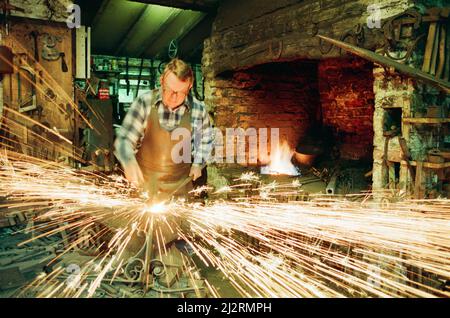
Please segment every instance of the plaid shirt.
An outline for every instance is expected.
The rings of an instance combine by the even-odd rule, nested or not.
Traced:
[[[200,166],[205,164],[211,153],[214,139],[213,132],[209,116],[203,103],[188,95],[184,103],[173,111],[169,110],[162,102],[161,90],[157,89],[142,94],[135,99],[127,113],[120,128],[117,133],[117,137],[114,144],[115,149],[114,153],[122,165],[128,165],[132,163],[137,163],[135,155],[142,142],[152,106],[156,105],[158,113],[159,122],[162,128],[171,131],[178,127],[182,117],[186,111],[191,111],[192,141],[192,146],[191,153],[194,159],[193,164]]]

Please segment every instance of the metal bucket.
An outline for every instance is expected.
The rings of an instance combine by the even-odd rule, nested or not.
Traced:
[[[307,166],[309,167],[313,165],[315,158],[316,160],[317,154],[305,154],[295,151],[294,156],[297,162],[302,165]]]
[[[297,162],[301,165],[303,165],[309,167],[313,165],[316,158],[323,153],[323,151],[322,147],[314,145],[301,145],[297,146],[294,153],[294,157]]]

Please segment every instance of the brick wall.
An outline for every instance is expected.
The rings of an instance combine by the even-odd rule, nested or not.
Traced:
[[[322,121],[324,125],[330,127],[339,146],[343,158],[352,159],[371,158],[373,146],[373,127],[372,123],[374,103],[372,64],[358,58],[337,58],[319,61],[309,60],[301,60],[290,62],[264,64],[250,69],[227,73],[213,81],[211,93],[208,102],[215,105],[215,114],[216,126],[224,132],[228,127],[255,128],[279,128],[281,141],[286,140],[292,148],[305,138],[309,128]]]
[[[370,0],[350,0],[328,1],[312,0],[302,1],[290,0],[270,1],[250,0],[246,1],[226,0],[220,4],[210,37],[204,43],[202,70],[205,77],[205,101],[208,108],[213,113],[218,127],[280,127],[282,136],[294,147],[304,137],[308,128],[319,118],[318,113],[323,107],[323,122],[334,129],[334,136],[340,140],[341,156],[351,159],[371,158],[373,146],[373,80],[371,64],[357,59],[349,59],[345,53],[322,42],[316,35],[321,34],[338,39],[356,28],[356,24],[365,25],[370,14],[369,6],[375,3]],[[379,2],[380,18],[384,20],[408,9],[413,5],[413,0],[388,0]],[[364,40],[361,46],[372,50],[383,43],[381,32],[366,27]],[[300,66],[306,61],[316,61],[309,68]]]
[[[224,132],[226,128],[276,128],[280,128],[280,140],[286,140],[293,148],[302,139],[306,131],[317,119],[318,108],[320,104],[320,99],[318,91],[317,61],[299,61],[284,63],[273,63],[259,66],[246,70],[225,74],[211,82],[211,93],[208,102],[215,105],[215,125]]]
[[[342,158],[351,159],[371,158],[373,149],[373,119],[374,103],[373,80],[373,64],[362,59],[358,58],[333,58],[320,61],[318,69],[318,79],[323,121],[324,126],[330,126],[335,139],[338,142]]]
[[[304,59],[318,59],[341,56],[339,49],[328,50],[329,46],[321,42],[317,34],[326,35],[338,39],[349,31],[354,30],[357,24],[365,25],[372,12],[367,7],[376,4],[380,10],[380,19],[385,19],[404,11],[413,6],[414,0],[306,0],[302,1],[292,0],[263,1],[258,0],[225,0],[220,3],[210,38],[205,41],[202,61],[203,73],[207,79],[229,70],[243,69],[257,65],[289,60]],[[379,30],[366,28],[363,46],[370,49],[383,43],[383,39]]]

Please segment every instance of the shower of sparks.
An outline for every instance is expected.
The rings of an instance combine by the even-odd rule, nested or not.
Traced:
[[[450,276],[449,267],[450,263],[449,210],[448,202],[437,201],[432,203],[408,202],[392,207],[389,211],[352,202],[339,201],[332,199],[328,201],[284,203],[216,203],[212,207],[198,208],[190,214],[191,230],[202,240],[190,240],[195,248],[207,263],[213,264],[224,271],[235,285],[245,296],[272,297],[376,296],[385,297],[429,296],[434,295],[449,296],[449,293],[427,285],[426,281],[416,283],[407,278],[412,268],[418,268],[447,280]],[[238,231],[256,240],[253,246],[243,243],[223,233]],[[214,251],[223,257],[218,258]]]
[[[333,197],[318,197],[309,201],[274,202],[271,198],[281,189],[284,196],[297,192],[299,183],[265,185],[260,183],[248,193],[242,196],[243,183],[229,186],[225,193],[236,194],[234,198],[226,200],[217,199],[206,205],[192,203],[168,202],[149,207],[141,196],[134,195],[127,182],[120,177],[103,177],[78,171],[33,158],[15,157],[12,152],[1,161],[0,178],[3,186],[0,195],[8,199],[2,205],[12,211],[41,211],[34,219],[35,236],[31,240],[64,232],[71,233],[64,253],[91,239],[98,241],[108,235],[106,246],[98,246],[103,252],[85,264],[75,278],[77,289],[59,278],[67,276],[67,271],[58,267],[49,274],[38,277],[32,286],[47,286],[40,296],[50,297],[54,296],[75,297],[85,292],[93,298],[97,288],[118,278],[121,265],[128,261],[127,246],[153,223],[167,224],[170,217],[181,217],[189,226],[189,231],[176,225],[171,229],[185,239],[205,265],[218,268],[244,297],[449,297],[449,292],[431,282],[447,281],[450,277],[450,206],[448,200],[405,201],[382,208],[367,198],[362,202]],[[157,227],[154,231],[160,255],[165,253],[162,233]],[[90,235],[80,235],[94,228],[96,223],[107,226]],[[411,276],[420,269],[423,275],[414,281]],[[247,182],[249,176],[244,174],[242,182]],[[211,295],[219,295],[209,287]],[[190,266],[186,260],[184,267],[189,270]],[[258,192],[266,194],[259,197]]]

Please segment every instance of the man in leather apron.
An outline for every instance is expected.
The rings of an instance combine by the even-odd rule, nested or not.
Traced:
[[[201,157],[201,160],[176,163],[172,157],[172,151],[179,140],[172,140],[172,132],[178,128],[183,128],[192,133],[196,129],[203,132],[211,127],[209,117],[203,104],[189,95],[193,82],[193,73],[191,68],[181,60],[173,59],[166,67],[160,79],[161,88],[142,95],[134,101],[124,120],[115,143],[115,153],[122,165],[127,179],[136,185],[144,188],[152,198],[162,201],[172,195],[177,196],[185,196],[193,187],[192,182],[186,182],[189,177],[194,181],[201,177],[203,168],[206,160],[205,155],[209,151],[208,147],[212,147],[212,139],[210,133],[203,134],[200,143],[202,149],[198,149],[194,146],[192,158]],[[193,127],[193,125],[201,125],[201,127]]]
[[[199,175],[194,176],[194,172],[191,173],[191,163],[175,163],[172,159],[172,150],[179,141],[171,139],[171,133],[160,126],[156,107],[152,105],[145,134],[141,146],[136,154],[136,158],[143,175],[143,181],[142,185],[151,198],[157,198],[162,201],[172,194],[175,196],[186,196],[193,188],[192,181],[183,186],[184,181],[191,176],[198,179]],[[191,132],[191,119],[190,112],[185,112],[180,121],[179,127],[185,128]]]
[[[123,121],[115,142],[115,155],[121,163],[127,179],[132,183],[146,191],[153,202],[160,202],[175,197],[186,196],[193,187],[192,182],[186,182],[189,177],[194,181],[200,178],[213,142],[212,130],[208,114],[203,103],[197,100],[189,94],[193,84],[193,72],[189,65],[178,59],[175,59],[168,63],[160,78],[161,88],[141,94],[133,103]],[[197,145],[192,141],[192,154],[189,154],[189,161],[176,162],[172,155],[175,145],[181,141],[172,139],[172,132],[178,128],[182,128],[189,133],[187,141],[191,141],[191,134],[201,130],[202,134]],[[166,238],[165,242],[169,242],[172,238]],[[194,162],[190,161],[192,156]]]

